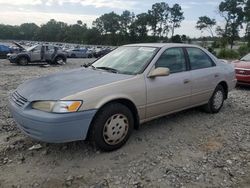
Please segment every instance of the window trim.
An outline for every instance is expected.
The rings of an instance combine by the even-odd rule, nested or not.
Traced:
[[[216,64],[213,60],[205,51],[200,48],[195,47],[184,47],[184,50],[187,58],[188,66],[188,70],[192,71],[195,70],[199,70],[209,68],[215,67],[216,65]],[[212,66],[203,68],[196,69],[192,69],[191,64],[190,57],[188,52],[188,48],[190,49],[191,48],[197,49],[201,51],[208,57],[212,64]]]
[[[189,59],[187,59],[184,47],[172,47],[165,49],[160,55],[158,59],[155,61],[154,66],[155,68],[158,61],[161,57],[167,50],[176,49],[181,49],[183,53],[184,59],[185,63],[184,61],[185,65],[185,70],[184,71],[174,72],[170,74],[174,74],[178,73],[187,72],[189,69],[188,61],[187,60]]]

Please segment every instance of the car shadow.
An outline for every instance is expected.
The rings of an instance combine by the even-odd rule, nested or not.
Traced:
[[[186,110],[176,113],[172,114],[141,124],[138,131],[134,130],[132,134],[127,143],[122,148],[110,153],[115,153],[114,154],[128,150],[132,147],[140,147],[133,144],[137,144],[143,140],[147,140],[146,136],[147,137],[156,137],[156,141],[159,133],[159,129],[167,133],[169,137],[172,133],[172,131],[175,127],[177,123],[178,126],[183,120],[183,122],[187,119],[196,115],[199,114],[199,116],[207,116],[207,113],[204,112],[198,107],[190,109]],[[60,153],[65,155],[72,156],[76,156],[80,154],[86,153],[90,156],[95,156],[96,153],[101,154],[106,154],[111,152],[104,152],[100,151],[96,148],[88,141],[75,141],[75,142],[56,144],[46,143],[40,143],[49,151],[48,153],[52,155]],[[178,127],[178,129],[182,127]],[[185,129],[185,127],[182,128]],[[39,143],[41,142],[36,142]]]
[[[243,90],[250,91],[250,84],[249,86],[245,85],[237,85],[236,88],[238,90]]]

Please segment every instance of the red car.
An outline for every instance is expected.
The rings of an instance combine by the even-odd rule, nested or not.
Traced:
[[[233,63],[235,67],[236,76],[237,80],[237,84],[242,85],[249,85],[250,87],[250,53],[248,54],[239,60],[233,62]]]

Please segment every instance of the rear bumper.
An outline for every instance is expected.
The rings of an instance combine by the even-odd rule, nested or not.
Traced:
[[[237,84],[242,85],[250,85],[250,75],[242,75],[236,74],[237,82]]]
[[[61,143],[74,141],[79,140],[85,140],[92,120],[97,110],[91,110],[82,112],[72,113],[63,113],[65,114],[51,113],[43,112],[38,110],[32,109],[29,104],[22,108],[17,106],[10,98],[9,103],[9,108],[16,122],[18,127],[27,135],[37,140],[38,140],[50,143]]]

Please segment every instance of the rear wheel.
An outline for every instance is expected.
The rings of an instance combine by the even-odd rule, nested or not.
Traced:
[[[71,58],[76,58],[76,55],[75,54],[71,54]]]
[[[65,63],[65,61],[63,57],[59,56],[57,58],[56,56],[55,63],[56,64],[60,64],[60,65]]]
[[[26,57],[20,57],[18,61],[18,64],[24,66],[28,64],[28,58]]]
[[[90,133],[91,140],[94,145],[95,146],[100,149],[104,151],[112,151],[117,149],[124,145],[128,139],[132,131],[134,124],[133,116],[130,110],[125,106],[121,104],[117,103],[111,103],[102,108],[98,113],[94,120],[92,124],[92,129]]]
[[[218,113],[221,109],[223,106],[225,98],[225,92],[224,88],[220,85],[218,85],[215,90],[213,94],[208,103],[204,107],[205,111],[209,113]]]

